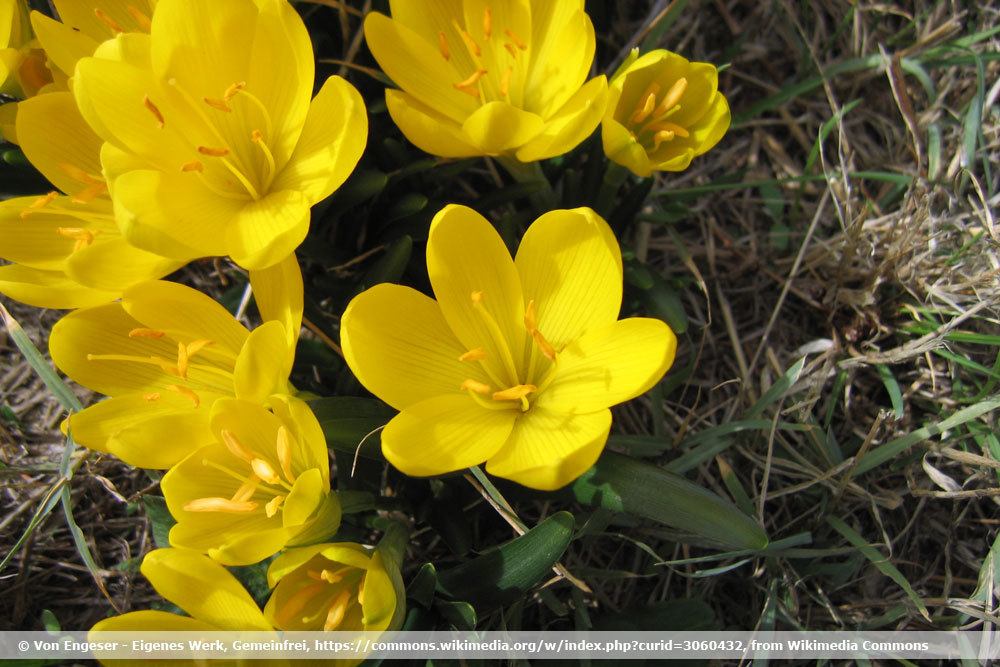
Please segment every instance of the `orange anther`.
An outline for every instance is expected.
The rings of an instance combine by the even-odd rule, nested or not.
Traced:
[[[230,152],[228,148],[222,148],[203,146],[198,146],[197,148],[198,152],[204,155],[216,157],[222,157],[227,156]]]
[[[438,40],[439,50],[442,56],[446,61],[450,59],[450,50],[448,42],[445,34],[443,31],[439,31],[438,36]]]
[[[162,113],[156,105],[151,100],[148,95],[144,95],[143,103],[146,109],[153,115],[156,120],[158,129],[162,129],[165,125],[165,119]]]
[[[95,17],[109,27],[113,32],[118,33],[126,32],[126,30],[105,12],[98,8],[94,8],[94,13]]]

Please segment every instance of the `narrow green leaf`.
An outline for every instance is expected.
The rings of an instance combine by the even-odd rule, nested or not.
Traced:
[[[880,377],[888,393],[895,417],[898,420],[903,418],[905,414],[902,393],[901,389],[891,370],[887,365],[879,364],[877,368]]]
[[[477,616],[474,608],[466,602],[460,601],[449,601],[437,599],[434,603],[434,608],[440,613],[443,618],[457,629],[463,631],[471,631],[475,629],[477,620]]]
[[[142,500],[146,515],[150,522],[154,544],[160,548],[170,548],[169,533],[176,521],[167,508],[165,498],[158,496],[147,495],[142,497]]]
[[[839,518],[831,515],[826,518],[827,523],[839,533],[853,546],[869,560],[877,569],[900,586],[925,618],[930,622],[930,617],[923,601],[916,593],[908,581],[897,568],[876,549],[869,544],[861,535]]]
[[[543,521],[519,537],[484,553],[476,558],[451,569],[438,573],[438,590],[454,599],[469,601],[481,609],[488,610],[513,602],[522,596],[547,575],[560,558],[572,539],[575,519],[569,512],[558,512]]]
[[[81,411],[83,407],[79,400],[72,391],[63,381],[31,340],[15,318],[0,303],[0,313],[11,339],[18,348],[30,366],[67,411]]]
[[[577,502],[653,520],[690,533],[726,548],[758,550],[768,545],[768,537],[759,525],[730,502],[684,478],[652,465],[606,450],[595,466],[581,476],[568,489]]]
[[[817,139],[810,151],[803,171],[809,173],[819,157],[822,145],[826,140],[833,129],[840,123],[844,116],[859,105],[863,99],[857,99],[849,102],[843,106],[829,119],[823,123],[818,133]]]
[[[433,563],[424,563],[406,587],[406,593],[407,597],[425,608],[429,608],[434,600],[435,590],[437,583],[437,573]]]
[[[778,401],[794,385],[802,371],[806,358],[803,357],[785,372],[744,415],[744,419],[754,419],[760,416],[768,406]]]
[[[369,270],[362,281],[362,286],[370,286],[385,282],[398,282],[402,276],[411,257],[413,242],[411,236],[403,235],[391,244]]]

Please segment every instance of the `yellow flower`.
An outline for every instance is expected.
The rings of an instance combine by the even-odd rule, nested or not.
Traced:
[[[211,441],[210,412],[215,401],[232,396],[262,403],[272,395],[292,392],[287,379],[292,365],[302,302],[301,277],[296,267],[287,269],[284,304],[270,297],[261,307],[266,323],[249,333],[224,307],[194,289],[164,281],[144,282],[125,290],[121,301],[78,310],[66,315],[53,328],[48,346],[55,366],[76,382],[111,398],[70,416],[64,427],[78,443],[99,451],[110,452],[127,463],[143,468],[166,469]],[[275,275],[251,275],[252,280],[275,279]]]
[[[272,413],[257,403],[238,399],[219,399],[211,409],[212,442],[189,455],[166,474],[160,482],[168,508],[178,522],[170,531],[170,545],[207,553],[211,558],[229,566],[257,563],[289,545],[308,544],[331,536],[340,523],[340,504],[330,489],[328,451],[322,429],[305,402],[288,396],[271,398]]]
[[[383,283],[360,294],[349,305],[342,318],[341,335],[345,359],[363,386],[401,412],[382,431],[382,450],[388,460],[407,475],[426,476],[455,471],[487,461],[487,472],[538,489],[556,489],[570,482],[592,465],[604,447],[611,423],[609,407],[640,395],[658,381],[672,362],[677,342],[671,330],[661,321],[642,318],[618,319],[622,296],[622,263],[618,244],[606,223],[590,209],[560,210],[544,214],[529,227],[513,261],[496,231],[482,216],[468,208],[451,204],[438,213],[431,225],[427,249],[427,267],[437,302],[408,287]]]
[[[19,103],[17,132],[25,157],[65,195],[55,191],[42,196],[14,198],[0,203],[0,257],[13,263],[0,268],[0,292],[34,306],[52,308],[80,308],[108,302],[119,297],[124,289],[136,283],[164,276],[178,269],[183,263],[135,248],[123,238],[116,224],[99,159],[101,141],[82,119],[71,93],[63,91],[37,96]]]
[[[386,90],[386,102],[391,116],[406,137],[425,152],[444,157],[492,155],[513,157],[522,162],[531,162],[563,154],[582,142],[596,127],[604,110],[608,87],[603,75],[585,83],[593,60],[595,40],[593,27],[579,0],[396,0],[390,3],[393,18],[375,12],[368,15],[364,26],[367,43],[379,65],[402,90]]]
[[[31,97],[51,87],[53,83],[53,74],[46,66],[46,57],[32,34],[27,5],[24,0],[0,0],[0,93],[19,98]],[[14,125],[18,106],[17,102],[0,103],[0,132],[5,140],[16,144],[16,131]]]
[[[373,549],[352,543],[328,543],[288,550],[274,560],[268,569],[268,583],[274,590],[264,609],[265,618],[276,628],[285,631],[382,631],[399,629],[405,610],[405,598],[398,566],[378,548]]]
[[[724,135],[730,124],[730,112],[726,98],[718,90],[718,70],[710,63],[690,62],[679,55],[662,49],[649,52],[640,57],[636,49],[611,79],[608,107],[602,125],[602,137],[605,154],[613,161],[626,167],[639,176],[647,177],[654,171],[680,171],[686,169],[693,158],[710,150]]]
[[[130,244],[183,262],[202,256],[228,255],[247,269],[265,268],[287,257],[307,234],[311,206],[331,194],[347,177],[359,159],[367,138],[367,120],[362,98],[343,78],[329,77],[310,103],[314,80],[314,59],[309,35],[295,10],[284,0],[160,0],[153,15],[150,35],[122,33],[76,64],[73,89],[83,116],[106,143],[101,156],[120,228]]]
[[[143,560],[140,570],[161,596],[184,611],[188,616],[155,610],[134,611],[100,621],[91,628],[91,640],[99,640],[100,632],[175,631],[269,631],[273,629],[249,594],[230,572],[222,566],[203,555],[185,549],[165,548],[149,552]]]

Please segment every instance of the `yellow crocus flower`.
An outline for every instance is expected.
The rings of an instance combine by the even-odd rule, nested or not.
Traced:
[[[18,98],[30,97],[53,87],[53,74],[46,66],[46,57],[32,33],[27,4],[24,0],[0,0],[0,93]],[[13,143],[17,141],[15,124],[18,102],[0,103],[0,134],[5,140]]]
[[[405,613],[405,600],[398,566],[378,548],[367,547],[353,543],[326,543],[288,550],[277,557],[268,568],[268,583],[274,590],[264,609],[265,618],[277,629],[285,631],[382,631],[399,629]]]
[[[382,450],[388,460],[404,473],[417,476],[438,475],[486,462],[488,472],[537,489],[556,489],[572,481],[593,464],[604,447],[612,421],[609,407],[640,395],[659,380],[675,358],[676,338],[662,321],[643,318],[618,319],[622,297],[622,261],[618,244],[608,225],[591,209],[559,210],[544,214],[529,227],[513,261],[498,233],[482,216],[465,206],[449,205],[436,215],[430,228],[426,262],[436,301],[408,287],[382,283],[360,294],[350,303],[342,318],[341,337],[346,361],[363,386],[401,412],[382,431]]]
[[[328,452],[322,428],[305,402],[287,396],[271,398],[272,413],[256,402],[234,399],[219,399],[211,409],[212,442],[190,454],[163,477],[161,485],[168,508],[178,522],[170,531],[170,545],[205,552],[213,559],[230,566],[257,563],[289,545],[306,544],[330,537],[341,522],[338,497],[330,491]]]
[[[161,596],[184,611],[188,616],[157,610],[134,611],[99,621],[91,630],[90,639],[100,641],[100,632],[179,631],[269,631],[273,629],[250,595],[230,572],[220,564],[201,554],[186,549],[164,548],[151,551],[145,557],[140,567],[141,572]]]
[[[250,332],[216,301],[194,289],[164,281],[147,281],[125,289],[121,301],[73,311],[56,323],[49,339],[49,350],[54,364],[73,381],[111,398],[70,416],[63,426],[77,443],[98,451],[110,452],[127,463],[141,468],[166,469],[211,441],[210,416],[212,405],[221,398],[237,397],[262,403],[272,395],[293,392],[288,382],[301,313],[302,286],[297,267],[289,267],[285,276],[284,303],[273,297],[261,304],[266,323]],[[276,279],[272,274],[252,275],[251,280]]]
[[[0,258],[13,263],[0,267],[0,292],[34,306],[50,308],[80,308],[108,302],[119,297],[123,290],[134,284],[169,274],[180,267],[183,263],[135,248],[123,238],[117,226],[99,158],[101,142],[81,117],[71,93],[63,91],[37,96],[19,103],[16,125],[21,148],[28,159],[59,191],[40,196],[14,198],[0,203]]]
[[[297,12],[284,0],[160,0],[152,17],[150,35],[123,32],[77,63],[72,87],[84,118],[107,144],[101,155],[120,228],[128,241],[139,248],[184,262],[202,256],[227,255],[246,269],[265,268],[286,258],[307,235],[310,207],[330,194],[346,179],[360,157],[367,139],[367,119],[361,95],[341,77],[328,77],[313,101],[314,58],[308,33]]]
[[[612,78],[607,111],[602,124],[602,140],[605,153],[613,161],[626,167],[638,176],[647,177],[654,171],[680,171],[686,169],[693,158],[706,152],[717,144],[730,126],[730,110],[726,99],[718,90],[718,70],[709,63],[691,62],[677,54],[661,49],[639,56],[635,50]]]
[[[367,15],[364,26],[368,46],[383,70],[402,90],[386,90],[386,102],[391,116],[407,139],[426,152],[446,158],[488,155],[512,157],[521,162],[531,162],[560,155],[574,148],[594,130],[603,114],[607,93],[607,81],[602,75],[586,82],[596,48],[593,26],[580,0],[391,0],[391,18],[375,12]]]

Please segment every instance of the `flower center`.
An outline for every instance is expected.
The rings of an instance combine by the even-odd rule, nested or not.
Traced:
[[[201,464],[218,470],[241,483],[230,498],[212,497],[194,499],[185,504],[184,509],[190,512],[215,512],[243,514],[256,512],[263,500],[266,517],[272,518],[280,511],[297,478],[293,471],[292,464],[293,443],[291,434],[282,425],[278,430],[275,447],[277,467],[269,460],[257,456],[242,444],[235,434],[227,430],[221,430],[221,440],[233,456],[247,465],[249,469],[247,475],[217,462],[203,459]]]
[[[166,82],[183,100],[187,117],[175,125],[192,149],[192,159],[179,166],[180,171],[191,174],[217,195],[229,198],[258,200],[267,194],[279,169],[270,145],[274,140],[274,126],[268,109],[258,97],[248,90],[246,82],[232,83],[218,98],[204,97],[199,102],[174,78]],[[143,104],[153,118],[158,129],[164,129],[170,121],[148,93],[143,100]],[[188,136],[184,129],[193,117],[201,135],[211,140],[205,141]],[[256,118],[263,130],[250,124],[243,128],[243,121]],[[238,129],[236,138],[232,140],[232,130],[234,126]],[[237,123],[230,122],[232,118],[237,118]]]
[[[462,46],[472,60],[474,68],[466,78],[453,84],[454,88],[469,95],[482,103],[501,100],[519,104],[520,91],[512,87],[512,82],[517,80],[516,74],[520,73],[526,65],[527,57],[521,53],[528,50],[528,44],[515,31],[508,27],[499,32],[495,30],[492,7],[485,7],[480,26],[475,26],[481,41],[477,40],[470,25],[463,26],[454,20],[452,26],[460,39]],[[438,46],[442,58],[447,61],[451,60],[453,52],[445,31],[439,31],[438,36]]]
[[[288,628],[296,617],[301,623],[308,626],[322,622],[322,631],[333,631],[339,629],[353,607],[362,607],[364,599],[365,575],[363,570],[350,566],[337,566],[323,558],[319,558],[323,565],[317,564],[318,569],[308,569],[306,576],[316,583],[309,583],[303,586],[285,601],[281,611],[281,625]],[[312,614],[303,614],[303,610],[308,607],[315,610]]]
[[[485,324],[493,349],[498,353],[507,375],[506,382],[496,374],[486,362],[490,357],[483,347],[474,348],[460,355],[459,361],[471,363],[478,362],[494,386],[472,379],[465,380],[460,387],[477,403],[486,408],[496,410],[519,409],[524,413],[530,409],[530,397],[538,395],[551,381],[555,368],[557,353],[538,328],[535,301],[530,299],[523,320],[526,332],[533,339],[527,362],[523,368],[516,363],[507,340],[496,321],[484,304],[485,297],[483,291],[473,291],[471,297],[474,308]],[[546,375],[536,384],[534,378],[539,369],[540,355],[551,362]]]
[[[636,140],[648,150],[653,151],[657,150],[663,142],[669,142],[678,137],[685,138],[689,136],[689,131],[675,123],[666,120],[682,108],[680,103],[689,83],[685,77],[681,77],[658,99],[662,86],[656,82],[650,83],[639,99],[637,106],[628,118],[627,124]]]

